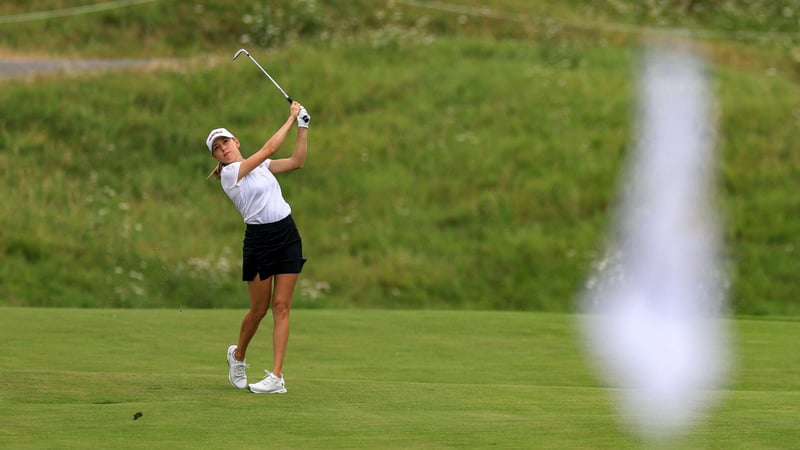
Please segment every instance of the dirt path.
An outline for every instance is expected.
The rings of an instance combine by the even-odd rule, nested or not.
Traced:
[[[25,78],[45,74],[66,74],[90,71],[156,67],[168,64],[163,60],[129,59],[114,60],[102,59],[84,59],[80,60],[66,59],[26,59],[0,58],[0,79]]]

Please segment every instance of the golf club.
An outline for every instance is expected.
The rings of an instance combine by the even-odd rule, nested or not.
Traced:
[[[242,53],[246,54],[249,59],[258,66],[258,67],[269,79],[274,85],[283,95],[290,104],[294,101],[293,100],[270,75],[252,56],[247,50],[242,48],[237,51],[233,56],[233,60],[236,60]],[[303,121],[308,122],[309,120],[308,116],[302,117]]]

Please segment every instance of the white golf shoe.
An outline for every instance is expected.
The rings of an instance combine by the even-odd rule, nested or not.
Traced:
[[[278,377],[272,373],[265,370],[266,376],[260,381],[256,383],[247,385],[250,392],[258,394],[281,394],[287,392],[283,377]]]
[[[246,361],[240,361],[235,358],[235,353],[238,345],[232,345],[228,347],[227,356],[227,361],[229,368],[229,380],[232,386],[237,389],[245,389],[247,386],[246,368],[250,367],[246,363]]]

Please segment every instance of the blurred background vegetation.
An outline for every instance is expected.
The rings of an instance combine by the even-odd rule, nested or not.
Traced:
[[[798,243],[800,232],[800,155],[794,149],[800,123],[800,1],[604,1],[450,0],[158,1],[33,0],[0,3],[0,60],[19,62],[37,59],[134,59],[149,62],[136,69],[57,72],[22,78],[0,78],[0,174],[4,191],[0,203],[0,305],[108,307],[244,307],[247,293],[239,273],[242,221],[218,185],[204,178],[213,165],[203,144],[209,128],[227,126],[240,138],[245,155],[258,148],[283,121],[288,111],[281,96],[250,61],[230,61],[234,51],[245,46],[313,116],[307,168],[280,178],[301,230],[308,259],[294,302],[301,307],[452,308],[570,311],[592,269],[602,257],[620,172],[631,138],[636,65],[646,42],[667,37],[689,39],[708,61],[718,110],[719,200],[724,226],[731,303],[736,314],[800,314]]]

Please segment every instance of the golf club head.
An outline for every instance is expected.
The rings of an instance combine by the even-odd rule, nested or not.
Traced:
[[[245,49],[241,48],[243,49],[239,49],[235,54],[234,53],[233,60],[236,60],[240,55],[240,54],[244,53],[249,56],[250,56],[249,52]]]

